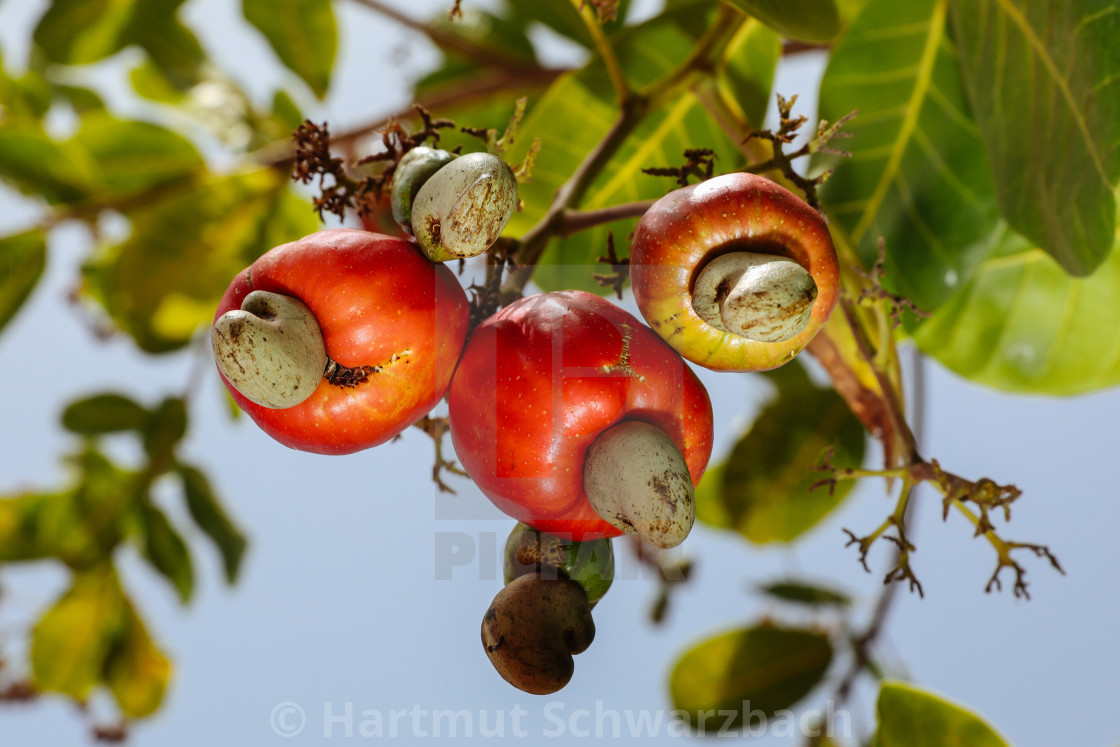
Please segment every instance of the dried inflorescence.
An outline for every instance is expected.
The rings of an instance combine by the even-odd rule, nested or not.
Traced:
[[[827,486],[831,494],[838,480],[871,477],[900,479],[903,483],[898,502],[893,512],[870,534],[861,537],[847,529],[842,530],[849,536],[848,545],[858,545],[860,563],[870,573],[866,559],[870,549],[878,539],[884,539],[897,547],[896,559],[884,578],[884,583],[907,580],[911,590],[922,594],[922,589],[910,565],[910,554],[917,549],[909,540],[906,531],[906,521],[911,494],[915,486],[924,482],[933,485],[943,494],[943,519],[947,519],[950,508],[957,508],[974,524],[974,537],[984,536],[997,552],[997,565],[985,588],[986,592],[1003,588],[998,576],[1004,568],[1010,568],[1015,572],[1014,596],[1029,598],[1025,577],[1026,571],[1010,554],[1016,550],[1028,550],[1038,557],[1045,557],[1054,569],[1065,574],[1057,558],[1045,545],[1004,540],[998,533],[991,519],[991,510],[1002,510],[1005,521],[1010,519],[1010,506],[1022,493],[1015,485],[1001,485],[988,478],[971,481],[943,470],[936,460],[921,460],[895,469],[873,470],[838,468],[831,463],[832,449],[826,449],[815,469],[829,475],[810,485],[810,490]],[[974,512],[968,504],[977,507],[978,513]],[[892,527],[895,535],[887,534]]]
[[[752,130],[743,141],[744,145],[752,139],[764,139],[773,144],[773,155],[768,161],[750,166],[747,170],[755,174],[777,169],[804,193],[806,202],[819,211],[821,207],[816,188],[832,174],[830,169],[814,177],[805,177],[798,173],[792,164],[795,160],[817,152],[850,158],[851,153],[833,148],[827,145],[833,139],[850,137],[850,133],[844,132],[841,128],[857,115],[855,110],[831,124],[822,119],[818,124],[816,136],[796,151],[787,154],[783,148],[796,138],[802,125],[807,121],[804,115],[792,116],[792,110],[798,95],[786,99],[778,93],[779,128],[775,131],[764,129]]]
[[[688,186],[690,177],[696,177],[699,182],[712,178],[714,174],[714,164],[716,157],[714,150],[703,148],[697,148],[684,150],[685,163],[678,167],[661,167],[643,168],[642,173],[654,176],[673,176],[680,187]]]
[[[619,300],[623,300],[623,289],[629,277],[629,257],[620,258],[617,253],[613,233],[609,230],[606,235],[607,243],[607,254],[597,258],[597,262],[611,265],[612,273],[593,273],[592,278],[602,287],[608,287],[614,290]]]

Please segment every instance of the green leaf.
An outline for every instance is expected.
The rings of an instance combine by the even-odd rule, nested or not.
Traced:
[[[990,250],[990,237],[998,218],[995,193],[980,139],[959,80],[955,49],[947,34],[944,0],[916,0],[902,4],[891,0],[871,0],[834,52],[821,85],[821,117],[833,122],[856,108],[859,115],[844,128],[854,136],[842,144],[854,157],[840,160],[822,191],[822,200],[833,222],[836,239],[851,243],[868,267],[875,261],[879,236],[886,241],[886,286],[914,301],[922,309],[931,313],[967,279]]]
[[[821,681],[832,659],[832,646],[826,634],[811,630],[778,627],[770,623],[763,623],[754,627],[728,632],[705,640],[684,653],[675,663],[669,678],[669,687],[674,709],[683,710],[696,729],[714,731],[748,725],[794,705]]]
[[[185,0],[143,0],[136,5],[129,34],[130,40],[145,49],[152,62],[172,86],[181,91],[186,91],[204,79],[204,70],[210,63],[196,36],[178,20],[178,10]]]
[[[855,19],[867,4],[868,0],[835,0],[841,23],[845,29],[850,28]]]
[[[760,127],[767,111],[774,74],[781,55],[781,40],[775,32],[761,23],[746,23],[729,45],[716,71],[717,86],[723,91],[724,100],[739,108],[744,121]]]
[[[33,680],[38,688],[59,692],[80,700],[85,700],[94,685],[98,683],[113,640],[124,621],[124,597],[112,565],[106,564],[74,575],[72,586],[39,620],[32,631],[30,655]]]
[[[585,23],[570,0],[535,0],[531,3],[519,2],[515,0],[509,0],[508,6],[514,17],[526,26],[536,23],[540,23],[559,34],[588,48],[594,45]],[[622,28],[629,8],[629,0],[619,0],[616,18],[601,26],[609,36]]]
[[[531,183],[520,185],[525,207],[511,219],[508,230],[514,237],[524,234],[545,214],[556,191],[569,177],[572,164],[582,161],[610,128],[618,113],[613,93],[600,63],[593,63],[582,71],[559,78],[525,117],[521,137],[507,155],[509,162],[518,163],[535,137],[542,143]],[[720,170],[734,170],[744,162],[736,143],[729,140],[690,89],[647,116],[596,178],[582,201],[580,209],[595,209],[630,201],[658,198],[675,186],[669,179],[642,174],[642,168],[681,165],[686,148],[708,147],[718,152]],[[661,17],[619,34],[616,47],[624,71],[634,86],[646,86],[681,63],[693,48],[705,16],[690,11]],[[637,221],[630,218],[551,242],[535,272],[534,280],[542,289],[576,288],[603,293],[591,275],[604,270],[596,258],[605,255],[608,229],[618,240],[628,235]],[[753,36],[741,33],[727,52],[729,58],[741,53]]]
[[[0,331],[11,321],[35,288],[45,268],[46,256],[46,233],[40,229],[33,229],[28,231],[0,238]]]
[[[78,65],[93,63],[113,55],[131,45],[137,45],[145,49],[153,63],[174,87],[183,90],[198,82],[206,56],[194,34],[179,22],[177,13],[184,0],[54,0],[34,31],[34,41],[48,61],[61,64]]]
[[[273,115],[290,131],[295,131],[304,121],[304,117],[297,103],[286,91],[277,90],[273,97]]]
[[[127,214],[132,223],[132,235],[120,244],[102,247],[84,269],[84,292],[101,304],[120,328],[132,336],[143,350],[157,354],[186,346],[200,326],[210,324],[215,306],[232,278],[266,250],[279,243],[279,233],[284,232],[283,241],[290,241],[317,230],[319,224],[306,202],[298,212],[293,209],[295,201],[285,196],[290,188],[284,174],[269,168],[198,180],[181,189],[157,197]]]
[[[203,170],[204,162],[196,148],[185,138],[167,129],[150,123],[117,119],[103,109],[93,108],[82,116],[78,131],[67,141],[59,142],[50,138],[37,122],[16,121],[0,126],[0,176],[26,194],[37,195],[56,205],[86,200],[108,201],[115,197],[138,193]]]
[[[1120,384],[1120,337],[1113,332],[1120,328],[1120,251],[1113,251],[1101,268],[1088,278],[1071,277],[1048,255],[1002,224],[992,237],[994,250],[965,285],[931,317],[918,326],[913,334],[922,350],[959,374],[975,382],[1007,391],[1037,394],[1068,395],[1089,392]]]
[[[841,481],[831,493],[827,488],[808,489],[823,476],[812,469],[826,448],[833,447],[833,463],[840,467],[858,467],[862,462],[864,447],[863,427],[834,390],[819,388],[812,384],[799,366],[786,366],[773,373],[780,378],[778,397],[764,408],[751,428],[738,442],[725,462],[716,467],[716,476],[709,485],[707,475],[696,495],[697,519],[712,526],[736,530],[753,543],[790,542],[809,530],[835,509],[851,489],[851,481]]]
[[[874,747],[1009,747],[1009,743],[978,716],[936,695],[902,682],[886,681],[881,684],[877,705],[879,724],[873,743]]]
[[[145,536],[144,553],[154,568],[173,584],[183,605],[189,602],[194,588],[194,576],[192,560],[187,545],[163,512],[154,506],[148,505],[144,511]]]
[[[72,139],[73,143],[88,153],[95,164],[99,180],[112,192],[120,194],[137,193],[202,170],[205,163],[194,145],[184,137],[160,126],[146,122],[121,120],[104,111],[92,111],[82,117],[80,127]]]
[[[75,65],[93,63],[112,55],[126,47],[137,0],[53,0],[46,13],[42,16],[34,32],[34,42],[51,62]]]
[[[42,559],[51,555],[49,547],[44,547],[38,540],[37,520],[42,514],[45,505],[51,502],[70,501],[70,495],[55,493],[23,493],[11,497],[7,496],[0,497],[0,563],[17,562]]]
[[[45,115],[51,104],[52,88],[58,89],[46,80],[39,70],[30,69],[18,78],[10,76],[4,68],[0,59],[0,112],[4,119],[24,117],[35,120]]]
[[[849,596],[833,589],[807,583],[794,581],[783,581],[760,586],[759,590],[770,596],[784,601],[813,606],[847,606],[852,602]]]
[[[102,111],[106,108],[104,101],[98,93],[92,89],[82,86],[56,84],[52,86],[54,93],[63,98],[78,115],[83,115],[93,112]]]
[[[241,0],[244,17],[263,34],[283,64],[302,78],[321,100],[328,90],[337,47],[337,30],[331,3],[320,0]]]
[[[146,60],[129,71],[129,79],[133,89],[139,96],[164,104],[176,104],[182,102],[187,94],[175,86],[153,61]]]
[[[50,138],[38,122],[27,120],[12,120],[0,124],[0,177],[24,194],[40,197],[54,204],[75,202],[88,196],[93,190],[95,166],[87,153],[72,143],[59,143]]]
[[[162,461],[168,458],[187,433],[188,419],[185,400],[177,397],[170,397],[163,400],[144,425],[143,442],[145,451],[152,461]]]
[[[80,453],[67,459],[67,466],[74,474],[73,485],[63,490],[26,493],[0,499],[0,562],[13,562],[52,558],[78,569],[94,567],[107,561],[128,530],[130,508],[135,504],[137,474],[120,469],[92,447]]]
[[[39,547],[50,548],[51,553],[74,568],[87,567],[109,558],[128,530],[128,513],[136,503],[139,486],[144,483],[138,473],[121,469],[95,448],[87,447],[83,452],[67,459],[78,477],[71,491],[44,505],[36,523]]]
[[[841,31],[840,16],[833,0],[724,0],[729,4],[755,17],[783,36],[795,39],[812,42],[829,42]]]
[[[123,630],[106,663],[104,674],[105,681],[124,715],[130,718],[142,718],[152,715],[161,705],[172,671],[171,661],[154,643],[132,604],[125,599],[125,614]]]
[[[150,414],[147,409],[127,396],[113,393],[106,393],[88,397],[70,403],[63,413],[61,420],[63,427],[72,432],[81,435],[94,435],[139,429],[145,426]]]
[[[1115,6],[1096,0],[1067,0],[1058,4],[1047,0],[951,0],[952,23],[959,49],[960,67],[993,171],[1000,207],[1010,226],[1050,254],[1071,274],[1086,275],[1100,265],[1115,243],[1117,206],[1116,189],[1120,176],[1120,57],[1115,54],[1117,34]]]
[[[175,468],[181,480],[189,512],[198,527],[210,537],[222,556],[227,583],[235,583],[247,544],[245,536],[227,515],[205,474],[196,468],[184,464],[180,464]]]

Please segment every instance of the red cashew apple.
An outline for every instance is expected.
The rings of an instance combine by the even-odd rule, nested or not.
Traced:
[[[630,276],[638,307],[652,328],[687,359],[711,369],[743,371],[766,370],[782,365],[803,349],[827,320],[837,300],[840,272],[829,230],[820,214],[789,190],[759,175],[735,172],[675,190],[653,204],[636,226],[630,252]]]
[[[326,454],[350,453],[386,442],[427,413],[445,394],[466,338],[469,310],[466,296],[450,270],[427,260],[412,242],[356,229],[325,230],[270,250],[234,278],[218,306],[211,335],[219,371],[237,404],[269,435],[291,448]]]
[[[682,541],[695,518],[691,491],[703,473],[711,453],[713,433],[711,404],[706,391],[689,366],[648,328],[630,314],[601,297],[577,290],[530,295],[514,302],[481,324],[471,337],[451,385],[449,397],[452,441],[464,468],[482,491],[504,512],[541,531],[578,541],[635,531],[656,545],[671,546]]]

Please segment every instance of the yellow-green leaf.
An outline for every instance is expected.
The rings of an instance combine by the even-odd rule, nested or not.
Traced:
[[[879,724],[873,743],[874,747],[1009,747],[1008,743],[990,726],[975,714],[932,693],[902,682],[886,681],[881,684],[877,706]]]
[[[77,65],[92,63],[116,53],[126,46],[137,0],[54,0],[40,20],[34,32],[34,42],[50,61],[64,64]]]
[[[104,678],[123,714],[130,718],[143,718],[151,715],[160,707],[172,673],[171,661],[152,641],[143,623],[131,603],[126,600],[123,629],[119,638],[110,654],[104,670]]]
[[[187,187],[159,197],[127,214],[132,223],[132,235],[120,244],[102,247],[84,269],[85,283],[83,290],[104,307],[116,324],[132,336],[146,352],[164,352],[186,346],[200,326],[209,324],[218,301],[233,277],[266,250],[283,241],[291,241],[317,229],[319,223],[306,203],[297,214],[290,206],[288,181],[282,172],[267,168],[198,180]]]
[[[1120,251],[1114,249],[1104,264],[1087,278],[1071,277],[1054,259],[1002,224],[992,237],[992,256],[982,263],[972,277],[929,319],[920,324],[913,334],[921,349],[961,375],[982,384],[1008,391],[1037,394],[1072,395],[1120,385],[1120,302]]]
[[[684,653],[675,663],[669,678],[670,694],[674,709],[682,710],[696,728],[708,731],[733,728],[744,724],[756,710],[766,719],[779,710],[793,706],[824,677],[832,658],[832,646],[826,634],[813,630],[786,628],[763,622],[755,627],[728,632],[703,641]]]
[[[25,232],[4,237],[0,241],[0,331],[8,324],[28,298],[41,277],[46,261],[46,234],[40,229],[33,229]]]
[[[123,594],[112,565],[102,565],[84,572],[76,573],[71,587],[39,620],[32,632],[30,656],[34,682],[39,688],[62,693],[83,701],[98,682],[113,641],[124,623],[125,610]]]
[[[184,137],[161,126],[141,121],[119,119],[104,111],[91,111],[82,117],[79,128],[72,139],[73,144],[87,152],[96,166],[98,179],[110,193],[129,194],[150,189],[160,184],[201,171],[204,165],[203,159],[192,143]]]
[[[756,127],[761,127],[769,102],[774,73],[781,55],[781,39],[772,29],[760,22],[744,23],[735,38],[731,40],[716,67],[716,82],[728,104],[737,108],[745,121]],[[721,162],[720,169],[725,168]]]
[[[69,466],[75,473],[74,485],[70,489],[45,495],[33,503],[23,515],[23,530],[28,540],[42,556],[52,556],[76,569],[89,568],[106,562],[128,530],[128,513],[136,497],[139,481],[136,473],[120,469],[102,454],[91,447],[68,459]]]
[[[53,204],[71,203],[88,197],[94,190],[96,168],[89,156],[82,148],[72,143],[55,141],[45,131],[39,122],[31,120],[11,120],[0,123],[0,178],[25,194],[39,197]]]

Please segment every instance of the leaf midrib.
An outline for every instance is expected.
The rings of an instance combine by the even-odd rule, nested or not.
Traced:
[[[935,4],[922,54],[917,67],[918,73],[915,77],[915,85],[907,103],[906,112],[888,162],[860,220],[852,231],[853,243],[858,244],[876,216],[889,188],[900,168],[902,160],[921,113],[921,104],[932,81],[932,74],[941,40],[944,34],[946,13],[946,0],[939,0]]]

